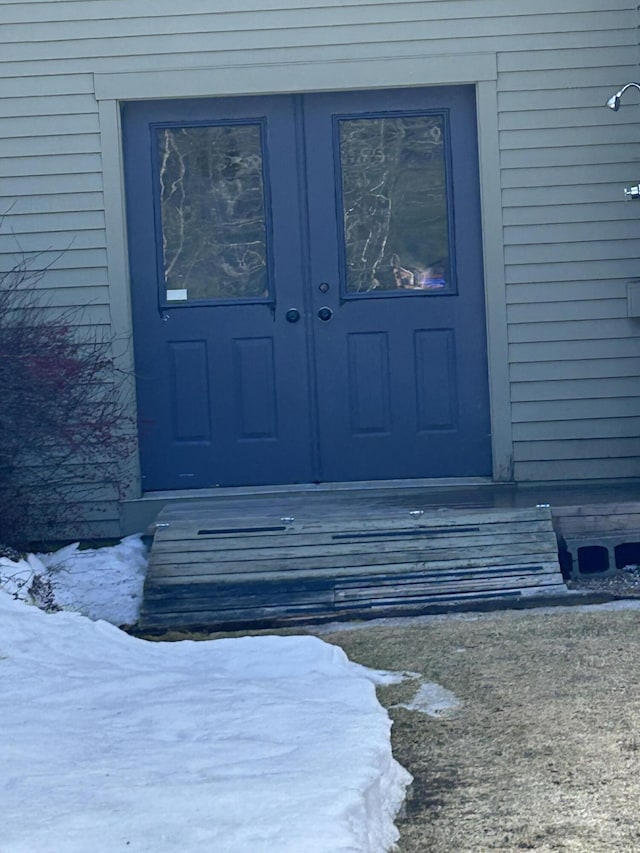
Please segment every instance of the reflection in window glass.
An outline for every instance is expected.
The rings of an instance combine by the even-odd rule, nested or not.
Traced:
[[[158,155],[164,269],[167,301],[207,299],[265,297],[268,291],[264,189],[263,183],[260,126],[248,125],[166,128],[157,129]]]
[[[346,290],[350,293],[367,293],[379,291],[436,291],[451,288],[443,117],[432,115],[344,119],[339,122],[344,224],[344,247],[346,263]]]

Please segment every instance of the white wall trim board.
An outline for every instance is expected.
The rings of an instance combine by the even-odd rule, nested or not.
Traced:
[[[98,100],[138,100],[166,98],[227,96],[245,94],[272,94],[289,92],[354,90],[372,88],[462,84],[497,79],[497,58],[495,53],[471,53],[469,54],[417,55],[383,58],[379,57],[353,60],[279,63],[255,65],[235,65],[94,74],[95,94]]]

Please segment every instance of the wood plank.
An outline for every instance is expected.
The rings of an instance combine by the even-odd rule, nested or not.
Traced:
[[[464,569],[454,569],[435,573],[425,572],[415,572],[406,574],[399,577],[395,575],[385,575],[355,576],[344,579],[336,579],[336,588],[359,587],[369,582],[377,586],[397,585],[400,579],[410,583],[414,581],[438,584],[450,581],[477,579],[495,580],[516,575],[523,575],[542,576],[556,570],[555,563],[540,564],[524,565],[512,564],[504,566],[488,566],[472,570]]]
[[[222,613],[212,609],[183,612],[177,611],[160,614],[147,614],[140,624],[142,630],[190,629],[203,628],[209,630],[217,628],[245,627],[249,625],[284,625],[315,621],[320,617],[335,619],[375,615],[379,617],[387,614],[432,613],[446,612],[458,608],[499,601],[506,602],[517,602],[530,595],[517,590],[498,590],[443,596],[411,605],[404,602],[394,605],[364,607],[359,610],[345,607],[336,608],[332,613],[318,613],[311,607],[293,613],[285,607],[265,607],[257,609],[250,614],[240,608]],[[559,583],[558,588],[550,587],[540,594],[540,598],[550,597],[555,593],[566,593],[566,587]]]
[[[357,615],[361,616],[368,611],[392,612],[394,610],[404,611],[412,607],[422,607],[439,606],[448,609],[453,605],[459,605],[466,601],[480,601],[488,599],[519,598],[529,595],[537,594],[543,596],[566,593],[566,587],[562,584],[552,586],[526,589],[517,588],[509,589],[495,589],[463,591],[448,594],[444,593],[440,596],[433,595],[425,597],[371,600],[371,602],[341,602],[336,605],[348,611],[353,610],[352,616]]]
[[[232,550],[235,543],[241,542],[240,548],[266,548],[284,541],[294,541],[301,544],[330,545],[365,543],[371,545],[380,540],[395,541],[423,541],[426,545],[445,540],[471,541],[476,539],[485,542],[496,538],[503,540],[512,535],[547,536],[552,529],[552,522],[551,518],[543,524],[503,525],[484,525],[443,528],[393,528],[383,524],[378,527],[365,530],[354,528],[343,531],[336,531],[330,527],[308,531],[303,529],[280,530],[261,528],[238,528],[234,534],[231,527],[219,535],[208,534],[198,535],[197,530],[191,537],[187,531],[181,532],[179,538],[154,537],[154,545],[164,551],[181,550],[187,546],[195,550]]]
[[[218,563],[210,560],[151,563],[149,576],[161,578],[179,577],[186,574],[192,576],[243,577],[255,574],[313,574],[324,571],[343,575],[350,572],[357,574],[362,572],[364,566],[372,566],[374,571],[383,571],[385,566],[391,567],[388,571],[401,571],[403,565],[412,566],[415,570],[428,571],[457,568],[477,568],[509,562],[520,565],[527,565],[542,561],[556,560],[557,546],[540,547],[516,554],[505,548],[502,553],[488,552],[480,554],[474,552],[458,554],[454,560],[445,552],[438,552],[425,559],[422,555],[405,551],[382,553],[363,552],[355,555],[343,555],[328,557],[324,555],[312,555],[303,559],[285,558],[272,560],[266,559]]]
[[[240,538],[248,542],[262,539],[266,542],[277,537],[306,536],[311,541],[338,541],[349,535],[364,540],[369,535],[377,535],[381,538],[396,531],[399,539],[411,534],[425,538],[430,537],[459,535],[498,536],[538,533],[543,534],[548,533],[552,526],[551,518],[540,521],[532,521],[470,525],[433,526],[400,524],[396,525],[369,522],[342,528],[336,528],[329,524],[291,524],[285,525],[265,524],[207,527],[201,528],[184,525],[158,530],[155,536],[155,545],[168,550],[182,548],[184,542],[205,543],[207,548],[215,547],[218,542],[232,542]],[[199,534],[199,529],[221,532]]]
[[[422,571],[410,566],[402,572],[364,572],[359,575],[310,574],[294,573],[280,578],[271,574],[256,575],[254,582],[231,575],[224,581],[214,576],[204,576],[194,583],[188,576],[166,579],[155,578],[146,587],[145,596],[171,597],[184,594],[199,597],[212,588],[223,594],[230,590],[241,596],[248,590],[270,585],[274,590],[284,587],[291,589],[303,588],[311,590],[326,589],[329,584],[344,589],[352,584],[356,586],[368,583],[377,584],[393,584],[418,582],[436,584],[475,579],[498,579],[525,574],[538,576],[558,574],[557,564],[549,562],[527,565],[488,566],[475,569],[458,569],[454,568],[436,572]]]
[[[528,595],[532,592],[547,593],[556,589],[559,583],[525,583],[494,587],[489,583],[477,586],[461,584],[429,588],[399,586],[378,590],[373,589],[336,591],[335,598],[333,591],[302,594],[298,591],[283,591],[279,594],[265,590],[255,591],[244,596],[214,594],[193,600],[186,598],[173,598],[154,600],[152,609],[145,612],[160,615],[167,612],[191,612],[196,613],[200,610],[216,611],[220,616],[229,611],[238,612],[242,610],[247,612],[285,607],[291,613],[301,609],[307,612],[314,609],[326,611],[334,606],[338,608],[362,606],[366,607],[405,602],[409,600],[433,601],[450,596],[527,590]]]
[[[538,578],[534,580],[527,576],[506,579],[503,584],[496,584],[486,580],[470,581],[466,583],[452,584],[443,584],[438,586],[404,585],[380,589],[375,587],[356,588],[345,590],[336,591],[336,603],[342,605],[349,603],[354,605],[368,603],[374,603],[378,606],[382,606],[386,603],[432,598],[437,595],[445,595],[488,590],[496,590],[505,591],[511,589],[520,590],[524,588],[543,588],[557,585],[557,580]]]
[[[465,508],[432,506],[417,520],[413,520],[410,513],[421,508],[419,504],[427,501],[431,490],[416,490],[416,494],[405,491],[401,498],[403,505],[398,506],[398,496],[389,488],[383,492],[353,492],[346,490],[340,494],[324,495],[304,493],[284,499],[273,495],[249,496],[245,498],[213,499],[200,506],[196,504],[168,505],[159,513],[157,521],[161,523],[182,520],[195,525],[205,521],[213,526],[222,518],[237,515],[243,524],[251,518],[251,522],[279,523],[282,515],[293,516],[298,523],[317,523],[331,519],[338,530],[356,523],[376,523],[380,514],[388,515],[390,523],[417,523],[427,526],[462,525],[484,523],[507,523],[513,521],[534,521],[546,518],[549,513],[545,508],[532,507],[483,507]]]
[[[463,515],[459,522],[443,518],[434,519],[426,514],[413,521],[405,517],[397,518],[387,516],[375,517],[370,513],[344,521],[318,520],[304,516],[285,523],[273,518],[257,518],[238,523],[237,517],[226,520],[217,519],[217,524],[170,523],[169,527],[160,527],[155,534],[156,543],[178,541],[185,538],[192,539],[196,537],[200,540],[217,539],[224,537],[289,535],[296,534],[322,534],[340,537],[351,534],[360,536],[369,532],[381,534],[385,531],[398,534],[416,531],[418,535],[455,533],[456,531],[487,534],[517,533],[530,530],[545,531],[551,527],[551,513],[549,508],[536,509],[538,517],[528,518],[485,520]],[[200,530],[212,532],[199,534]],[[498,508],[497,513],[504,515]]]
[[[250,562],[273,566],[283,562],[291,563],[307,558],[313,563],[319,550],[313,547],[295,546],[288,547],[284,546],[261,551],[243,550],[218,552],[214,555],[201,554],[199,562],[203,562],[218,566],[231,562],[237,563]],[[466,562],[470,555],[469,549],[464,546],[447,548],[445,542],[441,548],[425,550],[422,542],[403,542],[400,550],[397,543],[377,542],[375,550],[377,554],[392,555],[401,550],[403,554],[410,555],[418,562],[428,566],[431,562],[439,563]],[[515,560],[516,554],[520,560],[526,559],[521,554],[539,553],[552,554],[558,549],[554,537],[553,542],[525,543],[520,546],[507,545],[474,549],[473,553],[475,558],[486,561],[490,556],[505,556]],[[334,566],[349,564],[351,555],[369,554],[373,549],[355,545],[346,546],[325,546],[321,549],[323,557],[331,557]],[[185,555],[186,559],[180,557],[170,562],[180,565],[192,563],[189,555]],[[151,565],[156,566],[156,557]]]
[[[243,595],[221,592],[217,588],[208,594],[195,598],[187,594],[174,597],[158,597],[149,599],[153,612],[196,610],[206,607],[221,611],[242,608],[248,611],[256,607],[273,607],[282,606],[294,610],[301,606],[307,609],[313,607],[326,611],[334,606],[334,593],[332,588],[322,591],[306,591],[291,589],[274,590],[260,589],[247,589]]]
[[[414,508],[414,502],[449,493],[454,497],[460,492],[491,491],[490,484],[472,483],[462,488],[444,485],[436,486],[404,485],[404,480],[396,488],[392,485],[378,488],[375,484],[359,487],[339,489],[333,492],[327,489],[303,489],[299,491],[242,493],[220,496],[218,491],[212,498],[195,499],[185,502],[164,504],[159,519],[183,516],[192,509],[197,515],[208,514],[214,517],[221,511],[239,509],[249,509],[260,515],[260,509],[267,513],[275,513],[281,508],[298,509],[321,508],[340,521],[345,507],[353,507],[365,513],[381,508],[386,508],[400,513]],[[438,504],[439,513],[444,515],[464,512],[465,508],[457,505],[449,506]],[[535,510],[535,507],[509,507],[504,509],[515,516]],[[470,512],[491,513],[497,508],[490,505],[471,508]]]
[[[291,621],[293,617],[308,617],[306,621],[315,621],[318,617],[327,615],[327,609],[321,605],[298,605],[294,613],[286,603],[282,605],[257,607],[248,612],[244,609],[238,608],[228,611],[219,611],[214,608],[200,610],[196,609],[167,611],[163,613],[154,612],[141,614],[139,625],[142,630],[162,628],[195,627],[212,627],[235,625],[239,627],[255,622],[262,621],[272,625],[274,620]]]
[[[586,504],[563,506],[554,506],[552,511],[553,519],[561,519],[566,516],[578,517],[604,515],[605,514],[609,516],[633,514],[635,513],[640,514],[640,501],[631,501],[613,502],[609,502],[602,504]]]
[[[211,599],[219,608],[243,606],[248,608],[258,601],[274,604],[281,600],[288,601],[293,605],[300,602],[319,602],[332,603],[335,596],[335,601],[363,596],[370,598],[392,595],[440,595],[444,592],[533,587],[555,585],[559,582],[557,572],[545,571],[542,565],[528,572],[515,571],[478,576],[471,575],[441,579],[419,575],[390,578],[382,575],[378,580],[374,578],[351,578],[342,582],[327,578],[320,582],[304,579],[294,582],[261,581],[250,584],[204,584],[199,587],[188,583],[171,587],[155,587],[145,594],[145,607],[162,608],[170,607],[180,609],[201,606],[202,602]]]
[[[489,566],[503,566],[516,565],[522,568],[533,565],[548,564],[558,571],[557,551],[552,554],[550,552],[526,555],[516,562],[511,556],[498,557],[494,556],[490,560],[470,559],[456,563],[450,561],[427,563],[417,561],[393,563],[382,561],[376,565],[371,558],[369,564],[363,563],[360,567],[327,565],[320,567],[313,565],[300,569],[294,565],[279,567],[271,565],[267,568],[249,567],[243,572],[217,572],[214,568],[186,566],[179,573],[154,573],[148,577],[148,586],[164,584],[180,584],[185,577],[193,584],[216,580],[221,583],[238,581],[247,582],[266,578],[281,579],[297,576],[302,578],[315,577],[326,577],[343,578],[365,573],[378,574],[402,573],[409,571],[438,572],[442,571],[483,569]]]
[[[321,537],[315,540],[304,537],[291,537],[289,541],[279,538],[274,538],[266,544],[261,540],[230,539],[210,544],[199,541],[191,542],[185,539],[181,546],[167,548],[157,545],[153,558],[158,564],[186,560],[192,561],[213,560],[220,562],[232,560],[237,561],[267,558],[274,559],[289,556],[304,556],[309,553],[338,554],[364,553],[374,550],[386,552],[404,550],[419,550],[427,556],[444,548],[453,552],[461,548],[482,552],[501,547],[509,547],[516,553],[529,549],[534,544],[552,544],[551,530],[545,533],[527,533],[494,537],[443,537],[435,539],[409,538],[386,538],[340,542],[336,543]]]
[[[516,552],[507,546],[498,550],[470,551],[464,549],[451,553],[445,549],[432,552],[427,556],[420,550],[404,549],[372,552],[366,550],[347,553],[318,554],[309,549],[304,555],[288,553],[285,548],[279,556],[257,555],[249,559],[219,561],[206,558],[199,560],[184,559],[163,563],[151,562],[151,572],[161,574],[181,574],[187,566],[203,573],[220,574],[282,570],[302,571],[323,568],[344,572],[369,562],[382,565],[409,562],[424,569],[456,565],[487,565],[493,562],[508,560],[522,564],[539,561],[541,555],[547,558],[555,556],[557,549],[554,535],[554,544],[540,545]]]

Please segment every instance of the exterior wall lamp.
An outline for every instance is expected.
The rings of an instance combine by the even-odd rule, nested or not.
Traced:
[[[619,91],[610,97],[605,105],[614,111],[619,111],[621,97],[628,88],[633,87],[640,90],[640,83],[634,82],[629,82],[622,87]]]

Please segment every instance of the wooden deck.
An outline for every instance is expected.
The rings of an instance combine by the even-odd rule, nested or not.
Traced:
[[[455,606],[565,592],[550,507],[518,506],[508,490],[459,490],[446,499],[441,489],[381,488],[262,493],[167,504],[158,515],[139,627],[141,631],[194,628],[210,629],[282,624],[331,618],[369,618],[373,616],[449,609]]]

